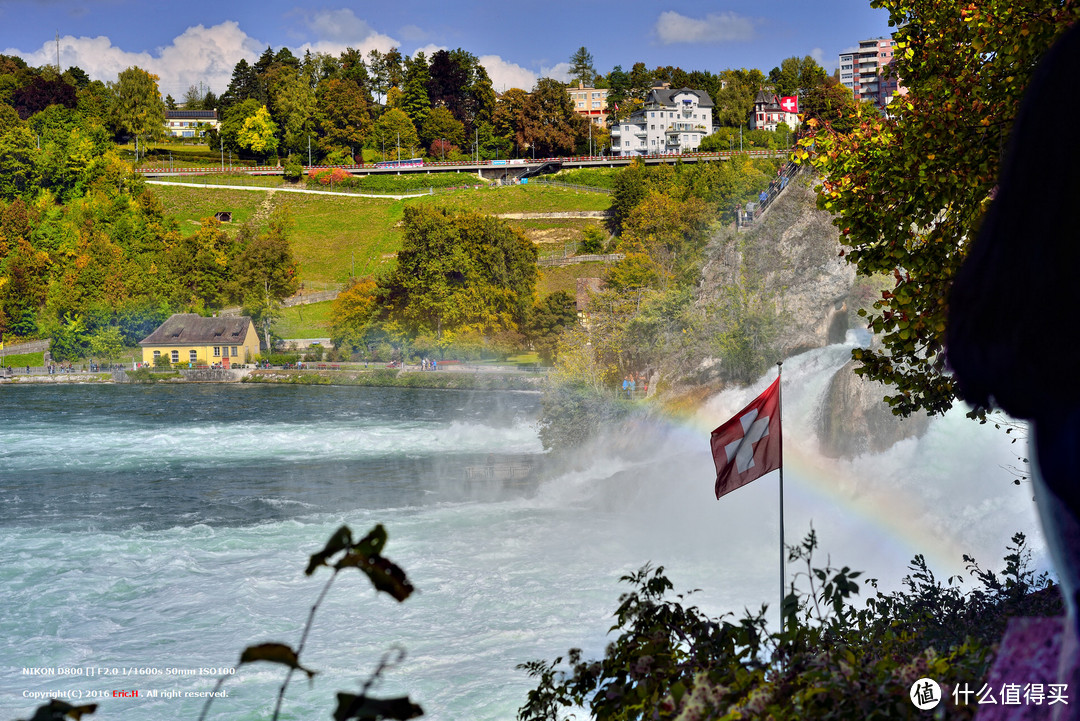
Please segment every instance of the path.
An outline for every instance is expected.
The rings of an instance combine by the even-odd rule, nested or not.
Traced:
[[[166,181],[144,180],[147,184],[208,189],[206,188],[272,192],[281,192],[332,195],[337,196],[389,199],[398,200],[428,196],[431,193],[401,194],[372,194],[341,191],[318,190],[295,188],[247,186],[176,182]]]

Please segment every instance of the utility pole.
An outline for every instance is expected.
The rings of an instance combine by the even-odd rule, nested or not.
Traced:
[[[307,140],[308,150],[308,165],[310,169],[312,163],[311,158],[311,150],[310,135],[309,131]]]
[[[223,138],[219,129],[219,146],[221,154],[221,158],[222,172],[224,172],[224,163],[223,142]]]
[[[57,71],[58,75],[61,74],[60,55],[59,44],[59,35],[57,29],[56,34],[56,61]]]

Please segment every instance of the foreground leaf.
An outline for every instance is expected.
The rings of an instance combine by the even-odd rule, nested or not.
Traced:
[[[307,674],[310,680],[317,672],[308,669],[299,664],[298,655],[289,645],[277,643],[266,643],[248,647],[241,653],[240,664],[264,661],[285,665],[293,669],[302,671]]]
[[[363,721],[375,721],[379,719],[394,719],[403,721],[424,715],[422,708],[406,697],[387,699],[377,699],[364,696],[345,693],[337,693],[338,704],[333,717],[336,721],[346,721],[350,719],[359,719]]]

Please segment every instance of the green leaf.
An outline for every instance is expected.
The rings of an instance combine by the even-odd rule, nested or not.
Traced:
[[[277,643],[266,643],[248,647],[242,652],[239,665],[261,661],[281,664],[306,673],[310,680],[317,672],[307,669],[299,664],[297,653],[289,645]]]
[[[334,721],[346,721],[350,719],[360,719],[361,721],[381,719],[394,719],[403,721],[424,715],[421,707],[414,703],[407,697],[401,697],[389,699],[376,699],[364,696],[345,693],[337,693],[338,704],[333,715]]]

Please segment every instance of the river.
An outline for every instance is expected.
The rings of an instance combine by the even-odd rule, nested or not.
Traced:
[[[573,645],[601,654],[625,575],[649,561],[664,565],[678,590],[700,589],[693,601],[713,615],[774,604],[779,592],[776,473],[715,502],[707,432],[768,385],[768,376],[750,388],[721,393],[697,417],[641,423],[631,444],[616,434],[594,443],[570,462],[555,464],[543,452],[534,426],[540,402],[536,394],[275,385],[11,386],[0,388],[0,704],[3,718],[29,717],[43,694],[65,691],[102,704],[94,719],[197,719],[204,700],[183,695],[211,690],[216,678],[198,670],[235,666],[244,646],[269,641],[295,644],[327,575],[304,576],[307,559],[343,523],[359,534],[382,522],[390,534],[385,554],[405,569],[418,591],[402,605],[375,591],[361,574],[341,574],[319,611],[301,663],[319,672],[312,683],[294,678],[281,718],[326,718],[337,691],[356,692],[387,651],[398,646],[407,654],[372,691],[384,697],[407,693],[424,708],[426,719],[512,720],[531,683],[516,664],[564,654]],[[928,432],[879,454],[836,462],[817,455],[812,429],[819,393],[851,349],[840,345],[801,355],[784,364],[786,540],[796,542],[813,525],[834,564],[851,565],[896,588],[912,555],[923,552],[941,577],[961,570],[961,552],[997,569],[1010,533],[1025,530],[1035,543],[1037,564],[1045,564],[1028,485],[1013,486],[1008,468],[1024,450],[991,426],[979,426],[956,413],[932,422]],[[218,721],[269,718],[284,670],[261,662],[238,668],[209,714]]]

